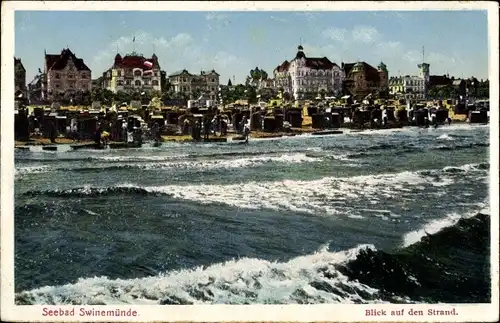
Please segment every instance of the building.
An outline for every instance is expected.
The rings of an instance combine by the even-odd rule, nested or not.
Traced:
[[[73,54],[69,48],[62,50],[60,54],[45,54],[44,74],[44,78],[42,90],[43,99],[53,99],[56,94],[73,94],[80,91],[83,92],[91,90],[91,71],[81,58],[77,58],[74,53]]]
[[[389,89],[389,77],[386,65],[382,61],[379,65],[377,69],[365,62],[358,62],[356,63],[342,63],[342,68],[346,76],[344,82],[344,92],[351,95],[356,99],[362,99],[371,93],[385,91]]]
[[[187,95],[192,95],[207,94],[211,99],[215,99],[217,95],[219,87],[219,78],[220,76],[214,69],[209,72],[201,71],[199,75],[191,74],[186,69],[171,74],[167,77],[171,87],[175,93],[183,93]]]
[[[431,80],[430,71],[430,64],[423,62],[417,65],[419,72],[418,76],[410,76],[410,75],[395,77],[391,77],[389,80],[389,86],[391,94],[400,94],[405,96],[405,98],[416,99],[425,99],[428,91]]]
[[[21,61],[21,59],[14,58],[15,84],[15,97],[24,96],[26,92],[26,71]]]
[[[426,83],[425,79],[419,76],[415,76],[405,75],[407,76],[395,77],[391,77],[389,80],[389,89],[392,94],[400,94],[405,96],[406,98],[423,99],[425,98],[426,90]]]
[[[299,44],[297,53],[294,59],[290,61],[286,60],[280,65],[275,68],[273,72],[274,76],[274,86],[278,89],[283,89],[284,93],[288,92],[296,99],[308,96],[315,96],[322,91],[329,94],[340,95],[342,90],[342,83],[344,78],[344,74],[341,68],[336,64],[332,62],[326,57],[320,58],[306,57],[302,46]]]
[[[92,89],[102,89],[103,87],[103,78],[102,76],[96,79],[94,79],[91,81],[92,87],[91,85]]]
[[[113,66],[103,73],[102,87],[111,91],[114,93],[121,91],[129,93],[140,92],[144,92],[161,91],[161,74],[160,67],[157,56],[154,53],[150,59],[134,52],[123,57],[118,53],[116,54]]]

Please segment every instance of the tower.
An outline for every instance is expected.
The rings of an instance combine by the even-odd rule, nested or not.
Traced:
[[[378,73],[380,81],[379,87],[384,89],[388,88],[389,84],[388,83],[388,72],[387,67],[382,61],[378,66]]]
[[[423,45],[422,48],[422,63],[417,65],[419,69],[419,77],[423,78],[425,83],[427,84],[429,82],[430,72],[430,64],[426,63],[425,62],[425,49]]]

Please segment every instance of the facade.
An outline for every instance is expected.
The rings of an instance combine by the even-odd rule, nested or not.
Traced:
[[[91,81],[92,87],[92,89],[102,89],[103,87],[103,78],[102,76],[96,79],[94,79]]]
[[[426,88],[426,84],[425,79],[418,76],[411,76],[408,75],[400,77],[390,77],[389,84],[390,92],[394,94],[404,94],[407,98],[423,99],[425,98]]]
[[[430,64],[426,63],[422,63],[417,65],[419,69],[419,76],[412,76],[408,75],[400,77],[391,77],[389,81],[389,85],[391,93],[396,94],[404,94],[408,98],[421,99],[425,99],[429,86],[431,80],[430,71]]]
[[[219,87],[219,79],[220,75],[214,70],[209,72],[201,71],[199,75],[191,74],[186,69],[171,74],[167,77],[171,87],[175,93],[182,93],[189,95],[197,92],[207,94],[213,100],[217,95]]]
[[[72,94],[80,91],[83,92],[91,90],[91,71],[82,59],[78,58],[68,48],[62,50],[60,54],[45,54],[44,76],[45,76],[43,84],[42,93],[44,99],[52,99],[57,94]]]
[[[111,68],[104,72],[102,78],[102,87],[111,91],[114,93],[121,91],[129,93],[138,92],[144,92],[161,91],[161,74],[160,67],[157,56],[154,53],[151,58],[146,58],[143,56],[134,52],[123,57],[119,53],[115,56],[114,63]]]
[[[15,89],[16,97],[26,92],[26,71],[21,61],[21,59],[14,58],[15,84]]]
[[[321,58],[314,58],[308,57],[304,54],[302,46],[298,46],[298,51],[295,58],[290,61],[286,60],[280,65],[275,68],[273,72],[274,76],[274,86],[278,89],[282,88],[284,93],[288,92],[296,99],[302,98],[306,94],[312,94],[315,96],[321,91],[336,95],[340,95],[342,90],[342,83],[345,75],[340,67],[325,57]]]
[[[377,69],[365,62],[358,62],[356,63],[342,63],[342,68],[346,76],[344,83],[344,91],[357,99],[362,99],[371,93],[381,91],[389,90],[389,77],[386,65],[382,61],[379,65]]]

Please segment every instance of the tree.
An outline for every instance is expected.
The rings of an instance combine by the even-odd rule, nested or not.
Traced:
[[[231,79],[229,79],[227,85],[229,87],[233,86],[232,85]]]
[[[318,94],[320,95],[321,99],[324,99],[326,95],[326,90],[324,89],[320,89],[319,93]]]
[[[247,76],[245,84],[248,85],[252,85],[256,84],[261,80],[266,80],[268,77],[268,73],[263,70],[262,70],[257,67],[254,69],[250,70],[249,75],[250,76]]]
[[[114,96],[114,100],[116,104],[120,105],[123,103],[128,103],[131,101],[132,97],[129,93],[122,91],[117,91]]]

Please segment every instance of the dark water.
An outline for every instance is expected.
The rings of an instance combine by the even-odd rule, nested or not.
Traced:
[[[162,147],[115,151],[16,152],[15,209],[15,286],[18,303],[27,304],[179,304],[220,303],[241,304],[266,303],[489,302],[489,217],[475,214],[488,207],[489,128],[485,126],[453,125],[436,129],[405,129],[394,131],[365,132],[319,137],[295,137],[286,139],[253,141],[248,145],[220,144],[166,144]]]

